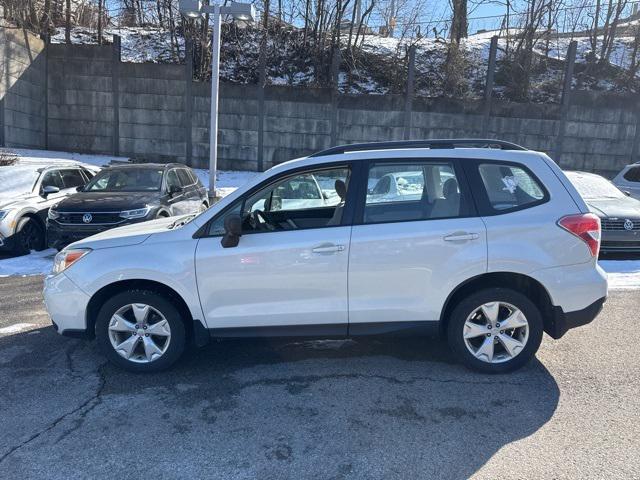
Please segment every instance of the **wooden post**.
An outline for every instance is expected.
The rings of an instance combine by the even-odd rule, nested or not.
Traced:
[[[416,45],[412,45],[409,49],[408,56],[408,67],[405,97],[404,139],[409,140],[411,136],[412,116],[412,102],[414,94],[415,63]]]
[[[566,57],[563,91],[562,93],[561,104],[560,123],[556,140],[556,149],[554,159],[559,165],[563,150],[563,143],[565,135],[568,114],[570,103],[570,98],[577,45],[577,41],[571,41],[569,45]]]
[[[112,56],[112,95],[113,117],[113,132],[112,145],[113,155],[119,155],[119,83],[120,71],[121,49],[121,38],[117,35],[113,35]]]
[[[185,114],[184,123],[185,145],[185,163],[192,167],[193,155],[192,126],[193,106],[193,43],[191,39],[187,39],[185,46]]]
[[[483,114],[482,137],[486,138],[488,134],[488,129],[491,112],[493,85],[494,87],[494,80],[496,60],[498,44],[498,36],[493,36],[491,39],[488,64],[487,74],[485,86]]]
[[[258,106],[257,110],[258,130],[257,167],[258,171],[264,171],[264,128],[265,106],[266,67],[267,60],[266,57],[266,48],[267,44],[266,31],[260,44],[259,59],[259,76],[257,88],[257,98]]]
[[[338,46],[333,49],[331,72],[331,103],[332,107],[331,128],[331,146],[336,146],[338,139],[338,98],[339,76],[339,71],[341,60],[341,54],[340,49]]]

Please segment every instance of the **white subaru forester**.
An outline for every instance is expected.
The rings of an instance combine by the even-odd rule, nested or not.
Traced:
[[[144,372],[167,368],[180,357],[188,343],[203,345],[212,338],[260,336],[356,336],[403,332],[411,334],[435,330],[445,334],[454,353],[465,365],[484,372],[504,372],[519,368],[535,355],[544,331],[557,340],[570,329],[593,321],[607,297],[607,277],[597,263],[601,225],[557,165],[547,155],[497,140],[427,140],[350,145],[331,149],[271,168],[200,215],[156,220],[111,230],[73,244],[58,254],[52,274],[45,281],[44,299],[56,330],[63,335],[96,339],[109,360],[129,370]]]

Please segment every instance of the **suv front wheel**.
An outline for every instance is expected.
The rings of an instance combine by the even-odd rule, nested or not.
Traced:
[[[477,292],[462,300],[454,309],[449,320],[447,331],[449,345],[457,357],[468,367],[486,373],[504,373],[520,368],[536,354],[542,339],[543,325],[541,314],[537,306],[521,293],[503,288],[493,288]]]
[[[96,322],[96,338],[101,349],[112,362],[127,370],[135,372],[149,372],[162,370],[168,368],[182,355],[185,345],[185,328],[180,313],[174,304],[158,293],[150,290],[132,290],[117,294],[105,302],[98,315]]]

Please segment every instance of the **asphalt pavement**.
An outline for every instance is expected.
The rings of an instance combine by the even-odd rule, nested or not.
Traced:
[[[132,375],[107,364],[94,343],[64,338],[54,333],[41,302],[42,277],[0,277],[0,479],[62,478],[379,479],[499,478],[512,479],[640,478],[640,350],[633,337],[639,322],[640,296],[638,291],[612,292],[601,316],[591,325],[570,332],[558,342],[545,337],[537,359],[521,370],[510,375],[490,376],[470,372],[454,362],[446,348],[435,339],[386,337],[342,341],[250,340],[217,342],[189,354],[170,371],[151,375]]]

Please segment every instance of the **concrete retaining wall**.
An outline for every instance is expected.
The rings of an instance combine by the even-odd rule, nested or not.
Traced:
[[[21,29],[0,26],[0,146],[42,148],[46,148],[46,73],[46,58],[44,41]]]
[[[226,169],[259,169],[338,144],[373,141],[439,138],[487,136],[512,141],[530,148],[547,152],[565,168],[587,170],[612,175],[629,162],[639,160],[640,138],[638,98],[572,91],[568,108],[557,105],[518,104],[493,100],[488,111],[482,101],[474,102],[416,98],[408,103],[404,95],[339,95],[329,89],[316,89],[268,86],[262,91],[255,85],[221,85],[219,108],[219,167]],[[5,43],[5,58],[11,58],[11,86],[3,97],[7,145],[44,146],[48,142],[49,148],[84,152],[113,153],[147,160],[184,162],[196,167],[208,167],[209,139],[210,83],[191,82],[191,72],[183,65],[133,64],[120,62],[118,47],[48,45],[48,62],[39,61],[43,53],[29,63],[24,60],[25,50],[16,37],[16,31],[4,30],[1,35],[11,35]],[[48,111],[48,136],[44,138],[44,112]],[[43,51],[42,42],[33,40],[31,50]],[[43,104],[43,87],[48,81],[48,102]]]

